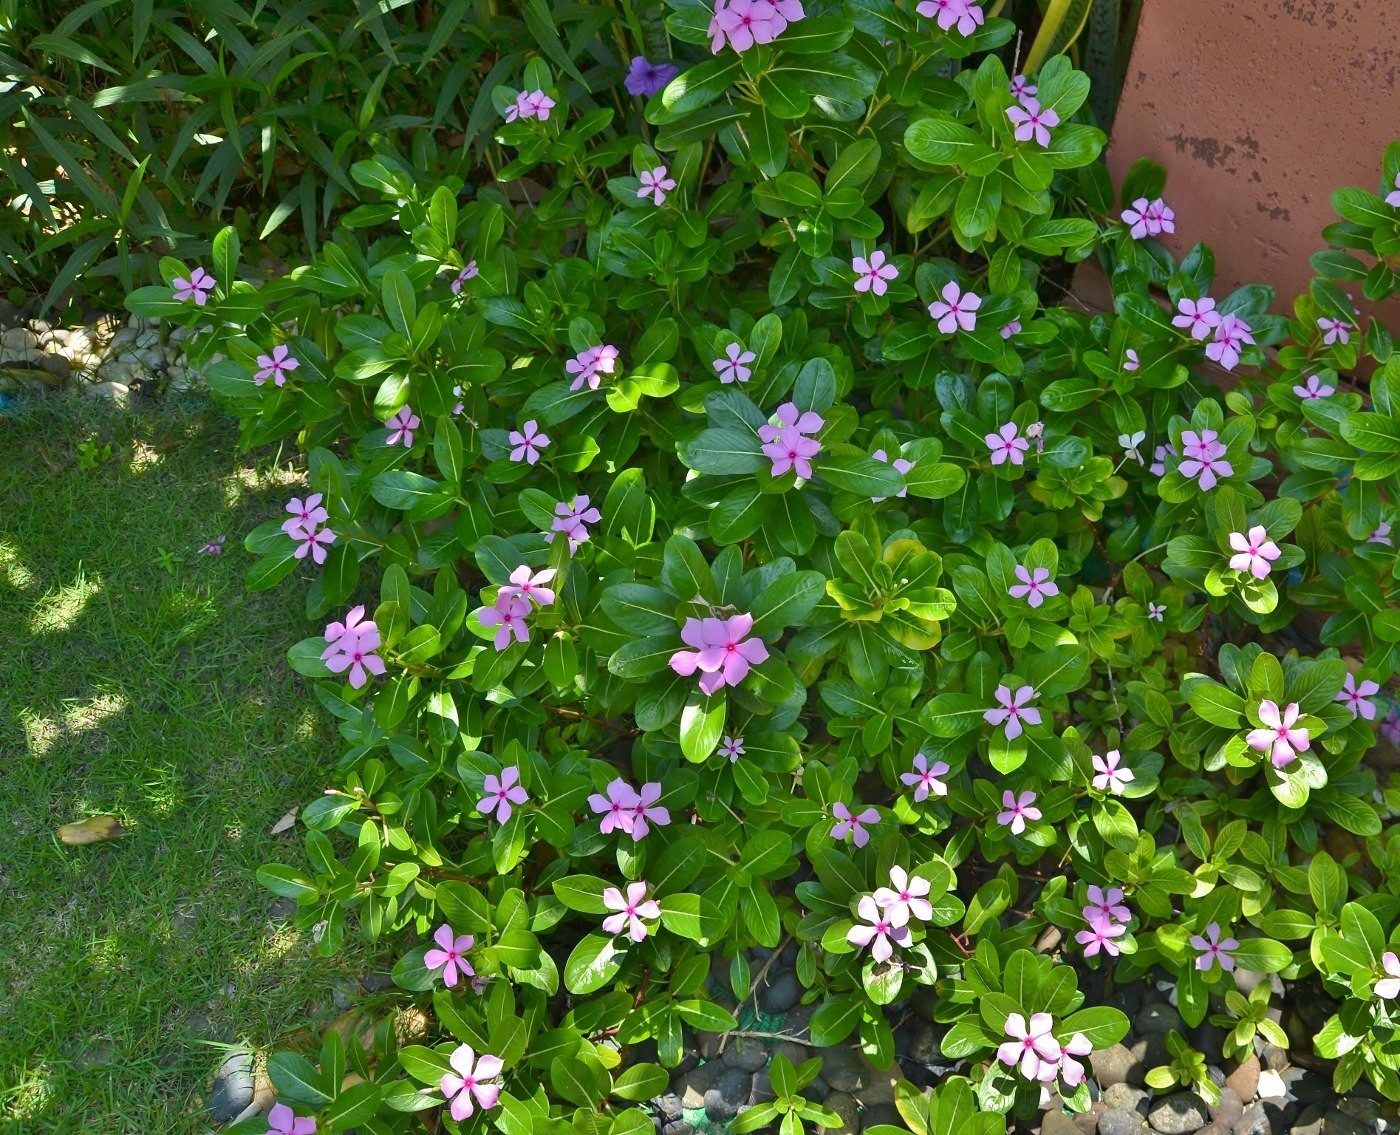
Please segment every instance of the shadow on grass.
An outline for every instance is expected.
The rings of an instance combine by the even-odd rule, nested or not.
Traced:
[[[238,455],[234,427],[203,401],[144,403],[125,413],[57,397],[16,418],[0,418],[0,923],[0,1074],[0,1128],[21,1131],[205,1131],[199,1100],[222,1053],[208,1042],[246,1042],[261,1049],[286,1032],[331,1015],[333,979],[350,980],[349,962],[312,958],[307,940],[271,918],[272,900],[252,879],[257,866],[269,860],[303,861],[298,831],[272,838],[269,826],[319,793],[339,749],[311,694],[285,664],[285,647],[307,634],[302,585],[290,579],[269,593],[244,593],[241,535],[279,513],[302,482],[276,454]],[[116,815],[130,833],[110,844],[68,848],[54,837],[58,825],[94,814]],[[111,460],[93,469],[80,468],[77,444],[86,438],[111,447]],[[220,534],[228,537],[224,556],[199,555],[198,547]]]

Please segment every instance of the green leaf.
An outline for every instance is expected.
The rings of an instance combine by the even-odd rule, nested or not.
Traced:
[[[766,586],[749,608],[754,620],[751,636],[771,641],[786,628],[803,625],[825,594],[825,579],[818,571],[796,571],[782,575]]]
[[[725,690],[721,689],[711,696],[696,690],[689,695],[681,714],[680,727],[680,743],[682,752],[691,762],[701,762],[713,755],[723,735],[727,702]]]
[[[834,454],[819,458],[815,473],[835,488],[855,493],[864,497],[892,497],[904,488],[904,479],[889,463],[881,462],[860,454]]]
[[[849,993],[830,997],[814,1012],[809,1024],[809,1031],[813,1045],[822,1048],[833,1046],[842,1042],[853,1032],[861,1018],[865,998],[861,994]]]
[[[625,948],[619,948],[617,943],[626,941],[595,932],[587,935],[575,946],[566,963],[564,973],[565,986],[572,994],[581,995],[596,992],[611,982],[618,972],[626,955]]]
[[[644,1101],[662,1095],[666,1092],[669,1076],[665,1069],[656,1064],[640,1063],[628,1067],[614,1080],[611,1094],[619,1098],[631,1101]]]
[[[278,1098],[284,1102],[299,1103],[318,1110],[330,1102],[332,1098],[323,1088],[319,1071],[307,1058],[296,1053],[278,1052],[269,1058],[267,1068],[269,1078],[277,1091]]]

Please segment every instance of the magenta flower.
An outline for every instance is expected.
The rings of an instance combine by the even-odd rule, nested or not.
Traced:
[[[908,917],[907,911],[897,908],[881,911],[872,895],[865,895],[858,901],[857,912],[864,924],[858,923],[847,932],[848,943],[859,948],[870,947],[872,958],[878,963],[884,963],[893,955],[893,945],[906,946],[911,942],[911,934],[906,924]]]
[[[1086,914],[1088,921],[1088,928],[1078,931],[1075,936],[1077,942],[1084,947],[1083,952],[1085,957],[1094,957],[1102,950],[1111,956],[1118,956],[1121,948],[1113,939],[1120,937],[1126,932],[1126,926],[1112,923],[1097,915],[1092,917]]]
[[[1291,763],[1300,753],[1310,748],[1309,730],[1295,725],[1301,715],[1298,703],[1289,703],[1282,712],[1273,700],[1262,700],[1257,714],[1264,727],[1253,729],[1246,737],[1247,745],[1262,753],[1270,753],[1273,765],[1280,769]]]
[[[669,663],[675,673],[687,677],[700,670],[699,688],[709,696],[725,685],[736,686],[746,677],[751,666],[762,663],[770,656],[765,643],[757,637],[748,638],[753,622],[752,614],[737,614],[726,619],[712,618],[687,618],[681,632],[682,641],[696,649],[692,651],[681,650],[674,653]]]
[[[193,299],[197,306],[204,306],[217,284],[217,280],[206,272],[202,267],[196,267],[188,279],[178,278],[173,279],[173,298],[181,302]]]
[[[597,523],[601,517],[599,510],[590,506],[590,498],[585,495],[578,495],[570,503],[560,502],[555,507],[556,518],[553,522],[551,531],[544,534],[545,541],[552,543],[556,534],[564,534],[569,543],[571,554],[575,553],[580,545],[588,540],[590,535],[587,525]]]
[[[1234,475],[1232,463],[1223,459],[1227,451],[1225,446],[1217,440],[1218,436],[1214,430],[1205,429],[1198,435],[1192,431],[1184,431],[1182,435],[1183,450],[1187,459],[1182,461],[1177,470],[1185,477],[1198,480],[1199,487],[1205,492],[1215,487],[1220,477]]]
[[[1243,345],[1256,343],[1248,323],[1231,314],[1222,316],[1214,331],[1214,338],[1206,347],[1206,356],[1216,362],[1225,370],[1232,370],[1239,362]]]
[[[541,451],[550,444],[550,438],[539,430],[537,422],[533,419],[526,422],[520,431],[512,430],[508,436],[508,443],[513,447],[509,456],[510,461],[518,463],[523,460],[531,466],[540,460]]]
[[[1235,968],[1235,962],[1228,952],[1237,949],[1239,945],[1238,941],[1232,937],[1228,937],[1221,941],[1221,927],[1213,921],[1206,927],[1205,936],[1193,935],[1190,939],[1190,946],[1199,952],[1194,967],[1199,971],[1208,971],[1217,960],[1222,969],[1228,972]]]
[[[1170,233],[1174,232],[1174,212],[1159,198],[1150,202],[1145,198],[1138,198],[1132,204],[1131,208],[1125,209],[1121,215],[1122,221],[1130,226],[1130,236],[1135,239],[1141,239],[1147,236],[1157,237],[1164,231]]]
[[[410,406],[405,405],[386,423],[386,428],[390,431],[384,442],[388,446],[401,444],[406,448],[411,448],[413,444],[413,432],[418,429],[421,424],[420,420],[413,412]]]
[[[1000,330],[1000,335],[1004,340],[1008,340],[1016,334],[1020,333],[1022,326],[1019,320],[1013,320],[1002,326]]]
[[[1165,605],[1160,605],[1155,603],[1149,602],[1148,618],[1160,622],[1164,622]]]
[[[1034,725],[1040,725],[1042,718],[1040,711],[1028,704],[1037,696],[1034,689],[1028,685],[1019,686],[1013,695],[1008,686],[999,684],[993,695],[1000,704],[1000,708],[993,708],[984,712],[984,721],[994,726],[998,726],[1005,722],[1006,737],[1010,740],[1020,736],[1023,731],[1022,721]]]
[[[476,277],[479,271],[476,260],[471,260],[459,272],[451,285],[451,291],[455,294],[461,294],[465,282]]]
[[[1257,579],[1265,579],[1270,573],[1270,562],[1278,559],[1282,553],[1276,543],[1268,539],[1266,529],[1257,525],[1249,529],[1248,535],[1238,532],[1232,532],[1229,537],[1230,546],[1237,554],[1231,556],[1228,566],[1233,570],[1250,573]]]
[[[278,345],[273,348],[272,356],[258,355],[257,362],[259,369],[254,375],[255,385],[262,385],[268,378],[272,378],[276,386],[284,386],[287,379],[287,373],[299,367],[299,360],[291,356],[286,345]]]
[[[794,403],[789,402],[781,405],[774,414],[780,425],[768,423],[759,426],[757,432],[761,441],[772,442],[781,436],[784,429],[790,429],[799,434],[813,433],[821,429],[824,423],[821,416],[812,411],[800,412]]]
[[[728,756],[731,763],[737,763],[739,757],[745,754],[744,741],[743,736],[725,736],[718,751],[720,755]]]
[[[967,0],[921,0],[916,9],[917,14],[926,18],[935,19],[940,29],[946,32],[955,28],[963,38],[972,35],[978,26],[984,24],[984,14],[980,5],[974,4]]]
[[[320,565],[324,563],[327,557],[327,547],[337,539],[335,533],[329,529],[316,529],[307,527],[299,531],[293,538],[299,542],[294,554],[296,559],[305,559],[309,553],[315,564]]]
[[[1331,318],[1317,318],[1317,325],[1324,332],[1323,341],[1326,346],[1339,341],[1344,345],[1349,343],[1350,333],[1357,328],[1346,320]]]
[[[878,249],[871,253],[869,259],[857,256],[852,259],[852,268],[857,277],[854,284],[855,291],[860,292],[872,291],[877,296],[883,296],[888,290],[888,281],[898,279],[899,271],[895,265],[887,261],[884,251]]]
[[[1313,400],[1325,398],[1335,393],[1335,387],[1329,385],[1321,384],[1320,380],[1316,374],[1308,377],[1306,385],[1295,385],[1291,391],[1301,399],[1308,400]]]
[[[1042,811],[1034,806],[1037,796],[1035,792],[1028,790],[1024,791],[1018,796],[1010,790],[1005,790],[1002,802],[1005,810],[997,814],[997,822],[1002,826],[1008,827],[1013,835],[1020,835],[1025,831],[1028,819],[1034,821],[1042,818]]]
[[[658,782],[649,782],[643,784],[635,796],[631,834],[634,842],[642,840],[649,832],[649,822],[658,826],[667,826],[672,822],[668,808],[656,806],[662,794],[662,785]]]
[[[1128,348],[1125,353],[1125,360],[1122,365],[1122,370],[1130,372],[1140,369],[1140,360],[1138,354],[1135,349]]]
[[[444,985],[449,988],[455,986],[461,976],[471,977],[475,975],[474,969],[466,959],[467,952],[474,946],[474,937],[470,935],[456,936],[450,926],[445,924],[437,929],[433,936],[438,948],[429,949],[424,956],[424,965],[429,970],[443,969]]]
[[[1382,966],[1384,971],[1388,976],[1377,981],[1373,987],[1376,996],[1386,999],[1393,999],[1400,995],[1400,957],[1393,951],[1385,951],[1382,956]],[[1400,206],[1400,200],[1395,203]]]
[[[1358,687],[1353,674],[1347,673],[1344,682],[1344,688],[1336,694],[1334,700],[1344,702],[1350,710],[1354,719],[1363,718],[1368,721],[1374,720],[1377,710],[1373,702],[1365,700],[1380,691],[1380,687],[1375,681],[1363,680]]]
[[[505,119],[507,123],[533,118],[543,121],[549,120],[551,110],[556,106],[556,102],[541,90],[527,92],[523,91],[518,94],[515,103],[505,111]]]
[[[555,591],[544,585],[551,582],[557,573],[555,568],[544,569],[538,572],[532,572],[528,565],[521,565],[512,571],[509,577],[509,583],[501,587],[498,595],[509,598],[519,597],[533,601],[538,607],[550,606],[555,601]]]
[[[618,347],[603,344],[584,349],[578,353],[574,359],[566,362],[565,367],[567,373],[575,376],[570,386],[570,391],[581,390],[586,383],[591,390],[599,389],[600,375],[614,373],[619,355]]]
[[[1172,319],[1173,326],[1187,330],[1193,339],[1205,340],[1214,328],[1220,323],[1221,317],[1215,310],[1215,301],[1207,295],[1198,301],[1183,297],[1178,304],[1179,314]]]
[[[1020,104],[1007,108],[1006,115],[1015,125],[1014,136],[1017,141],[1029,141],[1033,139],[1042,147],[1048,147],[1050,143],[1050,129],[1060,124],[1059,114],[1052,108],[1042,109],[1038,99],[1028,97],[1021,100]]]
[[[1069,1088],[1076,1089],[1083,1082],[1086,1074],[1085,1064],[1073,1057],[1091,1055],[1093,1051],[1093,1044],[1081,1033],[1074,1033],[1066,1044],[1060,1046],[1059,1061],[1059,1074]]]
[[[1106,891],[1096,885],[1090,885],[1086,891],[1087,904],[1082,911],[1086,921],[1092,921],[1096,918],[1112,921],[1128,922],[1132,916],[1130,908],[1123,904],[1124,891],[1117,887],[1109,887]]]
[[[1175,233],[1174,220],[1175,216],[1174,212],[1160,197],[1151,203],[1148,211],[1152,222],[1160,232]]]
[[[1389,521],[1382,521],[1374,531],[1367,537],[1367,543],[1374,543],[1386,546],[1393,546],[1390,537],[1392,527]]]
[[[497,821],[503,824],[509,820],[513,810],[512,805],[522,805],[529,799],[526,791],[519,783],[519,766],[512,765],[504,767],[500,775],[487,774],[484,784],[485,796],[478,802],[477,811],[489,818],[494,814]]]
[[[727,42],[734,51],[742,53],[756,44],[769,44],[791,24],[806,17],[800,0],[716,0],[713,16],[706,32],[710,36],[712,53],[719,53]]]
[[[270,1135],[314,1135],[318,1126],[314,1117],[296,1117],[291,1107],[285,1104],[277,1103],[272,1106],[267,1115],[268,1131]]]
[[[911,917],[926,921],[933,917],[933,907],[927,896],[932,892],[929,880],[919,877],[911,877],[902,866],[895,865],[890,868],[890,886],[876,889],[873,895],[875,903],[886,913],[902,924],[907,924]]]
[[[1123,764],[1120,750],[1109,750],[1103,757],[1091,755],[1092,765],[1096,773],[1092,780],[1092,784],[1095,789],[1120,794],[1128,782],[1135,780],[1135,773]]]
[[[296,540],[303,529],[316,527],[328,519],[328,512],[321,504],[324,494],[316,493],[308,496],[305,501],[295,497],[287,502],[285,509],[292,517],[281,525],[282,531]]]
[[[759,439],[764,442],[762,450],[772,461],[771,474],[775,477],[781,476],[794,469],[798,477],[806,481],[813,476],[811,459],[821,452],[821,443],[805,435],[820,430],[825,422],[821,416],[811,411],[800,413],[794,403],[788,402],[779,407],[775,415],[781,425],[766,423],[758,428]]]
[[[756,360],[755,353],[744,349],[740,344],[734,343],[728,345],[725,349],[726,358],[713,360],[713,365],[718,374],[721,383],[726,384],[747,382],[751,376],[751,370],[748,365]]]
[[[381,675],[385,672],[385,663],[374,652],[381,644],[380,633],[374,620],[363,620],[364,606],[359,604],[347,614],[345,623],[333,622],[327,625],[324,637],[329,644],[320,656],[333,673],[349,671],[348,680],[352,688],[359,689],[368,683],[368,674]]]
[[[667,176],[667,167],[663,165],[648,171],[642,171],[640,175],[641,185],[637,192],[637,197],[643,199],[651,197],[656,206],[661,206],[665,201],[667,193],[672,191],[677,187],[674,179]]]
[[[654,920],[660,917],[661,911],[658,903],[653,899],[646,898],[648,885],[644,880],[627,884],[626,896],[617,888],[606,888],[602,894],[606,909],[617,912],[606,917],[601,924],[605,933],[615,936],[620,934],[626,929],[632,941],[641,942],[649,933],[642,920]]]
[[[1024,462],[1024,455],[1029,449],[1030,444],[1028,440],[1018,436],[1018,428],[1014,422],[1008,422],[1002,426],[998,432],[986,434],[984,439],[989,448],[991,462],[994,466],[1003,464],[1009,461],[1013,466],[1022,466]]]
[[[221,535],[203,545],[197,550],[197,554],[210,555],[218,556],[222,554],[226,540],[226,536]]]
[[[931,792],[938,796],[946,796],[948,792],[947,784],[940,779],[950,771],[949,765],[940,759],[930,766],[925,755],[921,751],[913,759],[914,771],[900,774],[900,779],[906,786],[916,786],[913,795],[914,802],[923,802]]]
[[[1014,598],[1026,598],[1031,608],[1037,608],[1043,604],[1046,597],[1052,597],[1059,594],[1059,588],[1052,578],[1049,569],[1044,567],[1037,567],[1032,571],[1017,563],[1015,567],[1015,574],[1020,583],[1008,587],[1008,594]]]
[[[1000,1062],[1009,1066],[1019,1066],[1022,1076],[1029,1080],[1038,1079],[1043,1062],[1059,1062],[1059,1046],[1051,1034],[1053,1019],[1049,1013],[1038,1013],[1031,1016],[1029,1026],[1021,1013],[1010,1014],[1004,1026],[1004,1033],[1009,1039],[998,1046],[997,1055]]]
[[[526,619],[532,609],[530,603],[522,598],[501,593],[492,606],[481,609],[479,617],[481,625],[488,628],[497,627],[493,642],[494,648],[498,652],[506,650],[512,643],[512,639],[521,643],[529,643],[529,630]]]
[[[895,457],[893,461],[893,468],[902,475],[906,474],[914,468],[915,463],[900,457]],[[878,449],[872,455],[872,459],[884,463],[891,463],[884,449]],[[907,488],[902,488],[895,496],[902,499],[907,497]],[[882,497],[871,497],[872,503],[880,503],[888,498]]]
[[[624,81],[625,88],[630,94],[648,98],[664,88],[679,72],[678,68],[671,62],[650,63],[644,56],[636,56],[631,59],[628,73]]]
[[[844,842],[849,834],[856,847],[863,847],[869,842],[869,835],[864,826],[879,823],[879,812],[874,808],[866,808],[857,814],[853,814],[848,806],[842,802],[838,802],[833,805],[833,813],[838,821],[833,827],[830,834],[832,838]]]
[[[958,330],[973,331],[976,325],[976,311],[981,307],[981,297],[971,292],[963,293],[956,281],[950,281],[941,291],[942,300],[933,301],[928,308],[930,317],[938,320],[938,328],[941,333],[954,335]]]
[[[438,1087],[450,1102],[450,1115],[459,1123],[471,1117],[475,1110],[474,1102],[484,1111],[496,1106],[501,1089],[501,1084],[489,1082],[501,1075],[503,1063],[498,1056],[483,1054],[478,1059],[470,1045],[459,1045],[448,1059],[453,1071],[443,1074]]]
[[[1028,96],[1035,96],[1038,92],[1038,87],[1030,83],[1028,77],[1023,74],[1016,74],[1010,81],[1010,92],[1015,99],[1019,101]]]
[[[1396,189],[1387,194],[1385,199],[1385,203],[1393,207],[1400,208],[1400,173],[1397,173],[1395,181]]]
[[[594,813],[604,815],[600,825],[601,833],[606,835],[617,829],[631,834],[641,797],[621,778],[616,778],[607,785],[606,796],[596,793],[588,796],[588,803]]]

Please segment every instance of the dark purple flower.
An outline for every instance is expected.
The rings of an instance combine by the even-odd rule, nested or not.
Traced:
[[[643,97],[650,97],[662,89],[679,73],[679,69],[671,62],[652,63],[642,56],[632,57],[628,73],[625,79],[625,86],[630,94]]]

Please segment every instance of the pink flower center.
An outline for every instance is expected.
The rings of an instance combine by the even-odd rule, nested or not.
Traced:
[[[1286,739],[1288,735],[1288,729],[1282,725],[1276,728],[1276,735],[1281,739]]]

